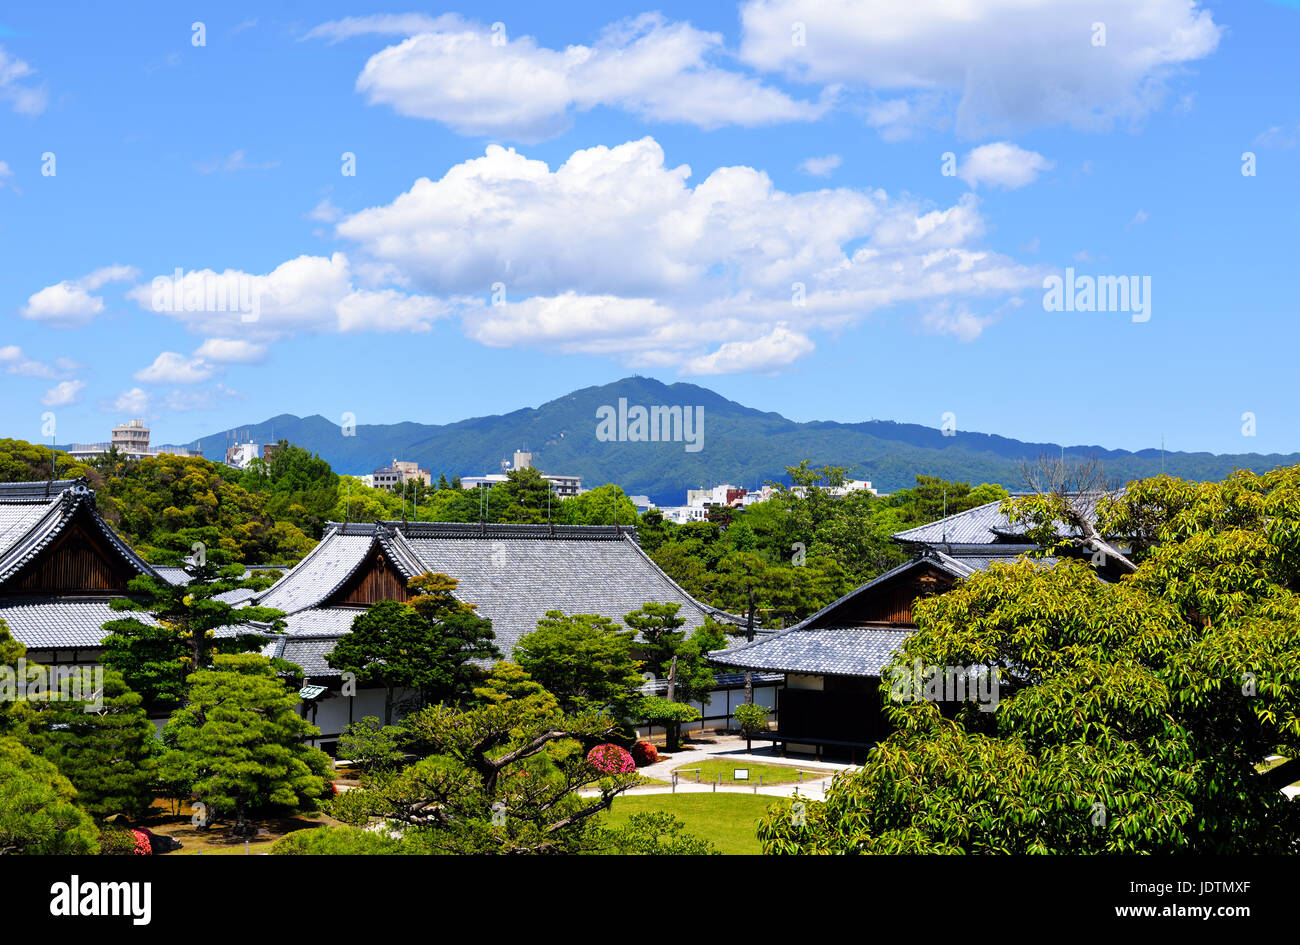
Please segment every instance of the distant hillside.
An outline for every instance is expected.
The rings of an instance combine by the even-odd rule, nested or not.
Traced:
[[[869,479],[878,490],[891,492],[912,485],[917,474],[1020,488],[1019,461],[1062,452],[1061,444],[1025,442],[989,434],[960,432],[946,437],[937,429],[889,421],[800,423],[730,401],[705,388],[687,383],[666,384],[650,378],[630,377],[605,385],[581,389],[538,407],[438,426],[413,422],[356,426],[354,436],[344,436],[338,424],[318,415],[302,418],[287,414],[236,427],[260,443],[282,438],[320,454],[339,472],[361,474],[397,458],[415,460],[438,475],[477,475],[500,471],[500,461],[525,446],[533,453],[534,465],[546,472],[581,475],[587,487],[615,481],[629,494],[646,494],[659,504],[682,504],[686,489],[729,481],[749,488],[783,476],[785,467],[809,458],[814,465],[846,465],[854,478]],[[616,407],[622,397],[631,405],[703,406],[705,420],[702,450],[688,453],[681,442],[603,442],[596,437],[598,407]],[[1221,479],[1237,467],[1263,470],[1300,463],[1300,455],[1164,453],[1164,471],[1189,479]],[[1160,472],[1160,450],[1127,451],[1080,445],[1064,447],[1066,456],[1097,456],[1103,460],[1108,475],[1128,480]],[[229,441],[225,431],[200,438],[205,456],[220,460]]]

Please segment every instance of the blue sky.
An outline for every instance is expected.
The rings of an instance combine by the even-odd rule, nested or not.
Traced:
[[[1294,397],[1297,231],[1300,227],[1300,11],[1295,3],[1095,0],[967,0],[959,22],[937,15],[938,0],[890,4],[766,0],[736,4],[516,4],[420,10],[358,3],[220,4],[200,13],[170,4],[46,4],[0,13],[0,385],[4,434],[39,439],[43,413],[55,413],[59,441],[104,440],[111,423],[147,415],[157,442],[179,441],[285,412],[373,422],[440,422],[515,409],[633,373],[700,383],[740,402],[800,419],[892,419],[938,426],[950,411],[959,429],[1075,444],[1237,452],[1300,451],[1300,398]],[[1043,280],[1070,267],[1079,275],[1150,277],[1150,319],[1123,312],[1045,311]],[[257,300],[257,312],[166,310],[153,291],[220,284]],[[1243,176],[1243,152],[1255,155],[1255,176]],[[1243,436],[1244,413],[1254,414],[1256,436]]]

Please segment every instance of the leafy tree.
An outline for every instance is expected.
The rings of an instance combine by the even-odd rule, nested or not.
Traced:
[[[640,663],[632,655],[633,630],[623,631],[610,619],[599,615],[581,614],[567,616],[557,610],[551,610],[538,623],[538,630],[520,638],[513,651],[515,661],[557,699],[562,709],[570,713],[606,708],[612,708],[620,718],[628,716],[639,697],[636,691],[643,681],[639,671]]]
[[[342,732],[338,745],[339,758],[350,760],[361,772],[370,772],[392,768],[400,764],[406,756],[401,748],[403,733],[400,727],[383,725],[377,717],[369,716],[351,724]]]
[[[403,829],[403,844],[424,852],[450,854],[586,852],[599,849],[601,835],[595,819],[619,794],[638,781],[635,773],[606,776],[587,762],[581,746],[607,740],[617,724],[598,712],[538,719],[525,704],[505,703],[462,711],[446,706],[429,706],[409,718],[406,723],[416,740],[436,754],[398,773],[365,779],[360,789],[339,794],[331,806],[331,814],[348,824],[361,826],[377,818]],[[582,797],[579,790],[597,787],[599,796]]]
[[[605,829],[603,836],[611,851],[619,855],[669,855],[673,856],[722,855],[720,851],[709,841],[684,832],[686,824],[668,812],[645,812],[633,814],[623,826],[617,829]]]
[[[598,486],[583,493],[563,500],[563,522],[576,525],[634,525],[638,523],[638,513],[636,507],[619,486],[611,483]]]
[[[314,539],[290,520],[288,507],[272,512],[270,492],[251,492],[241,484],[243,474],[200,458],[163,455],[128,463],[105,478],[96,473],[103,487],[95,482],[97,509],[144,558],[156,563],[179,564],[195,540],[205,542],[210,560],[251,564],[266,563],[292,563],[313,547]]]
[[[391,724],[395,695],[397,689],[418,689],[421,704],[437,701],[459,701],[468,697],[481,672],[475,662],[499,657],[490,621],[475,615],[473,605],[463,604],[453,596],[457,581],[442,574],[428,573],[412,579],[407,585],[413,595],[408,602],[378,601],[354,620],[351,632],[342,638],[325,660],[332,668],[355,673],[360,684],[385,687],[385,724]]]
[[[98,832],[90,817],[73,803],[76,791],[66,777],[60,774],[54,764],[33,754],[13,737],[0,737],[0,854],[58,855],[99,853]]]
[[[254,460],[240,477],[240,483],[248,492],[266,494],[266,508],[274,519],[294,525],[304,533],[319,539],[331,511],[337,504],[340,478],[320,456],[280,439],[270,461]]]
[[[754,735],[767,729],[768,725],[767,718],[772,713],[770,709],[764,706],[752,703],[745,703],[735,707],[733,714],[746,739],[746,752],[751,751],[751,740]]]
[[[623,621],[641,637],[637,644],[648,669],[660,675],[667,675],[667,666],[685,639],[686,633],[681,629],[685,624],[685,619],[678,616],[681,604],[677,603],[661,603],[647,602],[639,610],[626,614]]]
[[[51,478],[88,478],[93,486],[101,484],[104,477],[91,465],[74,459],[62,450],[52,450],[48,447],[18,439],[0,438],[0,482],[20,482],[45,481]]]
[[[129,689],[118,672],[107,670],[103,676],[102,704],[97,708],[87,699],[72,699],[71,680],[65,678],[58,694],[48,693],[46,699],[24,703],[23,728],[19,738],[29,750],[53,763],[76,789],[78,805],[100,819],[118,813],[133,815],[144,811],[153,801],[152,780],[159,746],[153,723],[149,721],[140,696]]]
[[[109,604],[114,610],[149,615],[150,623],[134,616],[105,623],[103,663],[121,674],[128,687],[142,696],[148,705],[176,704],[183,700],[185,681],[189,673],[212,666],[214,654],[244,652],[264,646],[268,638],[259,624],[276,633],[283,628],[283,611],[257,606],[236,607],[217,599],[219,595],[240,588],[264,590],[275,581],[272,576],[255,574],[245,578],[243,566],[231,565],[220,569],[210,561],[199,560],[186,567],[191,579],[187,585],[176,585],[146,576],[135,577],[128,586],[133,597],[116,599]],[[229,633],[219,638],[216,631],[225,628]]]
[[[26,647],[19,641],[14,638],[5,621],[0,618],[0,667],[16,667],[19,660],[25,655]],[[14,709],[18,702],[0,698],[0,734],[5,734],[11,727]],[[15,672],[14,684],[18,683]]]
[[[666,751],[675,752],[680,748],[682,724],[699,721],[701,717],[700,711],[685,703],[656,696],[648,696],[643,699],[641,705],[641,715],[651,729],[656,725],[664,727],[667,738]]]
[[[532,524],[546,523],[548,514],[548,502],[558,507],[559,501],[554,497],[552,484],[534,467],[507,471],[505,482],[491,487],[488,494],[490,521]]]
[[[326,753],[303,744],[304,739],[321,734],[319,730],[296,713],[300,699],[278,679],[272,662],[255,654],[218,655],[215,668],[194,673],[190,678],[186,704],[174,712],[163,730],[163,740],[171,750],[168,765],[193,772],[192,790],[215,816],[236,815],[236,833],[247,833],[247,814],[271,806],[296,810],[312,810],[327,790],[332,763]]]
[[[1300,809],[1279,790],[1300,776],[1300,495],[1300,466],[1259,474],[1237,472],[1221,483],[1192,484],[1166,476],[1131,483],[1122,494],[1098,498],[1096,529],[1102,536],[1130,536],[1135,570],[1106,585],[1084,560],[998,565],[915,607],[918,630],[905,644],[897,665],[993,667],[999,682],[996,712],[983,712],[970,702],[942,707],[932,700],[887,702],[887,714],[897,730],[871,752],[862,771],[837,778],[824,803],[812,803],[803,826],[775,813],[764,820],[759,833],[768,852],[1236,853],[1296,852]],[[1009,502],[1011,511],[1039,524],[1065,510],[1038,494]],[[1275,751],[1290,760],[1269,768],[1261,762]]]
[[[557,712],[559,707],[556,698],[516,663],[509,661],[499,661],[493,665],[492,669],[481,685],[472,691],[481,704],[498,705],[509,702],[530,707],[532,716],[539,719],[547,717]]]
[[[626,615],[624,621],[641,635],[643,641],[636,644],[644,659],[644,665],[659,678],[669,680],[672,700],[684,703],[694,701],[708,703],[717,681],[708,660],[708,652],[726,647],[726,636],[722,626],[709,618],[687,638],[684,629],[685,620],[678,616],[681,604],[646,603],[638,610]],[[662,720],[668,730],[670,750],[680,742],[680,723],[669,717]]]

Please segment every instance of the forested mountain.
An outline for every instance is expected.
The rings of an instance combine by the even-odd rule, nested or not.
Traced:
[[[850,423],[819,421],[800,423],[730,401],[705,388],[687,383],[666,384],[647,377],[630,377],[608,384],[579,390],[537,407],[439,425],[417,423],[359,425],[347,436],[339,423],[318,415],[302,418],[285,414],[233,428],[262,444],[283,438],[322,456],[336,471],[360,475],[395,458],[411,460],[448,477],[500,472],[500,461],[522,447],[532,451],[534,465],[548,473],[581,475],[587,487],[614,481],[629,494],[645,494],[660,504],[682,504],[685,489],[729,481],[750,489],[782,476],[785,468],[809,458],[815,467],[827,464],[847,467],[850,477],[869,480],[882,492],[912,486],[918,473],[959,481],[998,483],[1012,489],[1020,488],[1019,463],[1043,454],[1099,457],[1110,477],[1127,480],[1160,473],[1163,461],[1158,448],[1132,452],[1087,445],[1029,443],[990,434],[961,432],[945,437],[938,428],[879,420]],[[597,438],[597,410],[617,407],[621,397],[629,406],[674,405],[704,409],[704,436],[699,451],[687,451],[685,443],[606,441]],[[1236,467],[1259,471],[1300,462],[1300,454],[1283,455],[1187,453],[1170,452],[1163,455],[1164,472],[1192,480],[1222,479]],[[220,460],[231,437],[224,431],[200,438],[205,455]]]

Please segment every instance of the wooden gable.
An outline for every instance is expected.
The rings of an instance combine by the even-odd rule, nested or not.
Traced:
[[[956,579],[946,572],[927,563],[923,563],[873,587],[843,603],[817,621],[817,626],[893,626],[903,628],[914,628],[913,605],[915,601],[942,593],[952,587]]]
[[[128,582],[139,573],[108,540],[90,519],[90,512],[77,511],[75,520],[67,525],[57,539],[14,575],[0,591],[4,594],[30,595],[119,594],[126,592]]]
[[[409,595],[406,586],[407,580],[388,558],[386,553],[376,542],[356,570],[336,592],[318,606],[354,606],[363,607],[384,600],[408,601]]]

